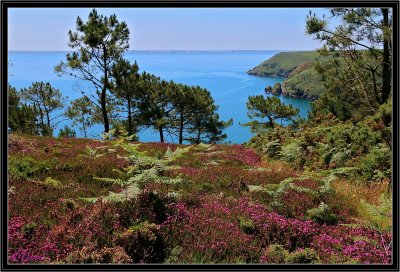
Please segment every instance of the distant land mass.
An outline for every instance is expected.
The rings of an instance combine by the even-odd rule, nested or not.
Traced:
[[[322,77],[317,72],[314,65],[316,61],[320,61],[324,62],[331,57],[321,55],[316,51],[295,51],[293,52],[281,52],[273,56],[247,72],[248,74],[263,77],[281,77],[286,78],[282,84],[278,83],[273,86],[266,86],[265,89],[266,93],[277,95],[281,95],[298,98],[309,99],[314,100],[324,93],[326,90]]]

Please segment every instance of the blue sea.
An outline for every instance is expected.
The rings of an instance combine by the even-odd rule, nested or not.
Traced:
[[[219,108],[218,112],[222,120],[233,118],[233,125],[226,129],[227,138],[224,142],[241,143],[248,141],[253,135],[248,128],[240,125],[249,121],[246,104],[249,95],[263,95],[265,86],[284,81],[283,78],[264,78],[247,75],[246,71],[250,69],[279,52],[280,51],[127,51],[125,57],[132,62],[137,61],[141,71],[152,73],[163,79],[191,85],[198,85],[209,90]],[[10,51],[8,60],[12,65],[9,69],[9,83],[18,89],[29,87],[35,81],[49,82],[61,91],[63,95],[68,97],[67,102],[81,96],[81,91],[89,92],[94,91],[85,83],[67,76],[59,77],[54,73],[54,66],[65,59],[66,52],[32,52]],[[300,109],[300,116],[306,119],[310,106],[310,101],[284,97],[279,98],[286,104],[291,104],[295,107]],[[139,141],[152,142],[160,141],[158,132],[147,129],[139,132]],[[102,133],[103,125],[94,125],[89,132],[89,136],[93,138],[99,138]],[[58,136],[58,130],[66,124],[71,125],[71,120],[61,120],[54,134]],[[170,142],[176,141],[173,137],[166,135],[166,140]],[[79,129],[75,128],[78,137],[84,137]]]

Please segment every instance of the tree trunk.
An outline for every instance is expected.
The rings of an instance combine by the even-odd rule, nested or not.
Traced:
[[[268,117],[271,128],[274,128],[274,124],[273,120],[270,116],[266,116]]]
[[[131,106],[131,102],[130,97],[127,97],[128,109],[128,134],[129,136],[133,135],[132,126],[132,119]]]
[[[103,53],[104,76],[104,80],[103,87],[101,94],[101,98],[100,101],[102,114],[104,123],[104,127],[105,133],[108,133],[109,131],[109,122],[107,110],[106,105],[106,95],[108,82],[108,78],[107,59],[107,51],[105,47],[103,50],[104,55]]]
[[[44,121],[44,117],[43,112],[40,106],[38,105],[40,117],[41,130],[42,136],[47,136],[45,135],[45,131],[44,127],[45,127]]]
[[[200,144],[200,141],[201,131],[199,127],[197,137],[196,144]]]
[[[160,138],[160,142],[164,142],[164,140],[163,129],[161,125],[157,128],[159,129]]]
[[[84,137],[87,138],[87,135],[85,123],[85,119],[84,117],[82,124],[83,131],[84,133]]]
[[[183,142],[183,130],[184,124],[183,126],[184,119],[183,121],[183,116],[181,113],[180,118],[180,122],[179,137],[179,144],[182,144]]]
[[[385,34],[385,29],[386,31],[389,27],[388,9],[387,8],[383,8],[381,9],[383,16],[383,26],[384,30],[383,41],[383,71],[382,78],[383,76],[382,98],[381,100],[384,104],[389,97],[391,89],[391,70],[390,51],[390,47],[389,47],[391,35]]]
[[[50,130],[51,125],[50,122],[50,118],[49,113],[45,107],[47,121],[47,125]]]

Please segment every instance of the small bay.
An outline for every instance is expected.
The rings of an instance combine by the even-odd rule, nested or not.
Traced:
[[[258,77],[247,75],[246,71],[250,69],[279,52],[280,51],[127,51],[125,57],[132,62],[137,61],[141,71],[152,73],[166,80],[171,80],[189,85],[198,85],[209,90],[219,108],[220,119],[227,120],[233,117],[233,125],[226,130],[227,137],[226,142],[241,143],[248,141],[252,136],[249,128],[239,125],[248,122],[246,103],[249,95],[263,95],[265,86],[284,81],[283,78]],[[81,91],[94,92],[91,86],[84,82],[68,77],[58,77],[54,72],[54,66],[65,59],[66,52],[42,52],[8,51],[8,60],[12,65],[9,70],[9,83],[18,89],[29,87],[35,81],[49,82],[61,91],[64,96],[68,96],[67,102],[81,96]],[[306,119],[310,106],[310,101],[306,100],[284,97],[279,98],[286,104],[291,104],[295,107],[300,109],[300,116]],[[147,129],[139,132],[139,141],[154,142],[159,140],[157,132]],[[99,138],[102,132],[102,125],[95,125],[89,132],[89,136],[93,138]],[[58,129],[71,122],[67,119],[59,123],[54,135],[58,135]],[[82,137],[81,133],[76,127],[77,137]],[[167,142],[175,140],[167,135]]]

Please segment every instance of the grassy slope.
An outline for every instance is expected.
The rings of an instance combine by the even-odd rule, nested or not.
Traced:
[[[285,80],[283,87],[287,94],[295,97],[300,97],[312,99],[318,98],[322,93],[327,92],[322,78],[315,69],[312,64],[308,67],[301,71],[295,73],[297,69]]]
[[[311,62],[321,58],[318,52],[314,51],[298,51],[294,52],[282,52],[277,54],[248,71],[248,74],[260,76],[272,76],[287,77],[291,72],[295,70],[298,65],[305,62]]]
[[[312,99],[316,98],[326,91],[321,77],[317,73],[311,64],[316,60],[324,60],[328,58],[321,55],[315,51],[298,51],[296,52],[282,52],[274,56],[248,71],[248,74],[260,76],[278,76],[287,78],[283,84],[283,88],[285,91],[284,95],[287,95],[295,97]]]

